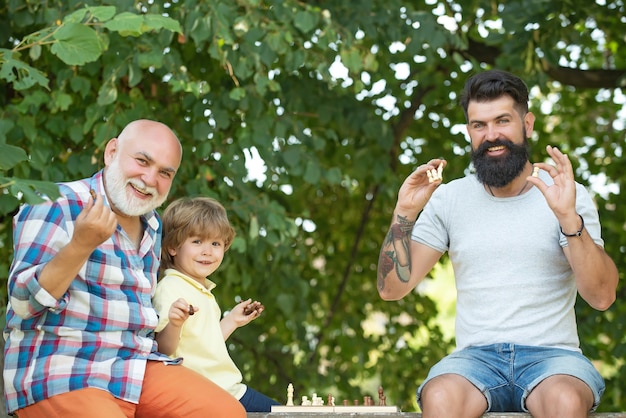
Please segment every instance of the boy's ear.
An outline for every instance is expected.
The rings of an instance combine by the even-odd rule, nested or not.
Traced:
[[[174,256],[176,256],[176,249],[174,248],[168,248],[168,250],[167,250],[169,255],[173,257]]]

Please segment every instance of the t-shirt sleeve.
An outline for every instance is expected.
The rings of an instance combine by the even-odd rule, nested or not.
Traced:
[[[447,251],[449,246],[449,238],[444,219],[446,206],[443,203],[445,192],[444,188],[440,186],[435,192],[420,214],[413,229],[411,239],[443,253]]]
[[[169,310],[173,302],[177,299],[175,292],[173,292],[169,283],[163,278],[157,285],[154,297],[152,299],[153,306],[156,309],[159,320],[155,332],[160,332],[169,322],[168,316]]]

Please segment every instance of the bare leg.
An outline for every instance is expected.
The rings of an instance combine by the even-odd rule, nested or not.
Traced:
[[[471,383],[462,376],[454,374],[444,374],[429,381],[422,390],[421,398],[423,418],[476,418],[481,417],[487,408],[487,401],[483,394]]]
[[[526,406],[533,417],[540,418],[555,418],[559,417],[576,418],[586,418],[593,405],[594,399],[591,389],[581,380],[572,376],[564,375],[554,375],[546,379],[533,389],[527,398],[526,402]]]

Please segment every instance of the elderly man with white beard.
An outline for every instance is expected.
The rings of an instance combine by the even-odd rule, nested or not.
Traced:
[[[117,137],[107,143],[104,154],[105,167],[90,178],[59,184],[61,198],[36,205],[24,205],[14,219],[14,257],[8,279],[9,305],[7,311],[4,373],[6,406],[9,413],[17,413],[21,418],[82,416],[97,417],[201,417],[210,409],[213,417],[245,417],[245,411],[236,399],[207,379],[186,368],[178,366],[180,359],[171,359],[158,352],[153,332],[159,320],[150,300],[156,285],[161,246],[161,222],[156,210],[166,199],[182,158],[181,144],[173,131],[162,123],[149,120],[137,120],[128,124]]]

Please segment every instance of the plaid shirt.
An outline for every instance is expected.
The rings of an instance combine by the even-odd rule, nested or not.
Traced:
[[[155,289],[160,255],[161,223],[156,211],[141,217],[145,231],[138,252],[119,225],[113,235],[94,250],[64,295],[58,301],[39,285],[38,276],[43,268],[71,239],[75,220],[90,197],[89,190],[93,189],[103,196],[102,170],[90,178],[59,185],[62,197],[55,201],[31,206],[23,206],[14,219],[14,257],[8,280],[9,305],[7,309],[4,379],[7,411],[11,412],[55,395],[87,387],[104,389],[119,399],[138,403],[147,359],[168,359],[157,353],[153,334],[158,321],[157,314],[150,301]]]

